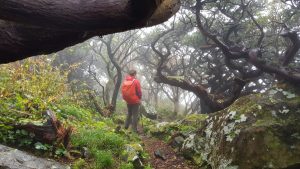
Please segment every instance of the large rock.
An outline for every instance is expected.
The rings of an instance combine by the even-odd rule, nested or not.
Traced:
[[[176,122],[162,122],[147,126],[148,129],[147,130],[149,134],[155,137],[163,140],[167,140],[174,132],[178,130],[178,123]]]
[[[281,85],[273,88],[262,94],[258,94],[246,96],[239,99],[231,106],[224,110],[211,115],[206,121],[206,125],[197,132],[189,136],[182,145],[181,152],[197,163],[203,168],[222,169],[299,169],[300,167],[300,91],[285,85]]]
[[[123,159],[124,160],[128,162],[132,162],[133,165],[135,169],[145,168],[144,167],[144,163],[143,165],[142,158],[143,148],[140,144],[136,144],[137,143],[133,144],[129,144],[125,145],[126,148],[124,152],[122,153]]]
[[[16,149],[10,148],[6,146],[0,145],[0,168],[3,169],[66,169],[70,168],[70,167],[60,164],[52,160],[46,159],[38,158]]]
[[[177,136],[180,136],[185,138],[190,134],[188,133],[194,132],[199,128],[200,128],[205,125],[205,121],[208,117],[208,115],[202,114],[194,114],[190,115],[187,115],[184,119],[173,122],[164,122],[156,123],[145,126],[147,129],[148,133],[157,138],[165,140],[169,142],[174,142],[175,144],[179,141]]]
[[[153,120],[157,119],[157,110],[156,112],[155,108],[143,101],[141,104],[140,109],[140,113],[146,117]]]

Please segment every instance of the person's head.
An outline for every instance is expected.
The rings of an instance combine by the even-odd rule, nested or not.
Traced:
[[[130,70],[129,70],[128,74],[131,76],[136,76],[136,72],[137,74],[136,70],[132,69]]]

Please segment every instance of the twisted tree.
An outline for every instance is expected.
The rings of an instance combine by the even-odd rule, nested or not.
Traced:
[[[152,44],[152,48],[159,58],[159,62],[158,64],[156,76],[154,80],[158,83],[162,83],[172,85],[170,86],[175,86],[193,93],[200,98],[204,105],[207,105],[205,106],[201,106],[206,108],[202,110],[204,114],[205,113],[209,113],[224,109],[225,108],[234,102],[239,96],[242,90],[246,83],[246,82],[242,80],[237,78],[235,79],[233,84],[232,85],[233,87],[231,95],[225,101],[219,102],[217,97],[215,97],[215,95],[209,93],[207,89],[207,85],[202,84],[198,83],[197,84],[189,82],[189,81],[185,79],[180,76],[170,76],[166,75],[163,73],[166,67],[166,63],[169,58],[171,54],[171,50],[168,44],[164,43],[166,51],[165,53],[164,53],[155,47],[160,37],[164,37],[162,36],[170,31],[166,31],[157,38]]]
[[[274,2],[250,0],[232,0],[228,1],[212,0],[192,0],[184,2],[182,15],[184,19],[176,19],[175,28],[167,30],[159,35],[153,40],[152,47],[153,50],[159,58],[156,80],[159,83],[163,83],[179,87],[194,93],[200,98],[201,102],[202,112],[207,113],[214,112],[225,108],[231,104],[242,95],[253,92],[263,90],[275,81],[282,80],[290,82],[295,84],[299,84],[299,56],[298,52],[300,47],[298,34],[299,30],[299,4],[295,1],[278,1]],[[188,44],[186,48],[182,40],[175,40],[181,35],[177,34],[179,22],[183,22],[186,24],[191,24],[193,27],[186,31],[190,34],[199,34],[193,39],[198,39],[199,43]],[[176,76],[172,77],[169,70],[171,62],[173,58],[181,60]],[[185,53],[184,57],[180,57],[180,51],[185,48],[189,51]],[[200,32],[195,32],[194,25]]]
[[[300,40],[298,35],[298,31],[296,27],[292,28],[287,26],[286,22],[293,20],[290,15],[284,22],[274,20],[273,22],[279,22],[279,27],[265,28],[256,18],[259,13],[256,8],[266,8],[264,5],[254,1],[246,1],[222,3],[216,4],[217,1],[209,1],[197,0],[195,8],[196,10],[196,19],[198,27],[202,34],[213,42],[221,51],[225,58],[225,61],[229,68],[241,72],[242,78],[245,79],[257,78],[263,73],[268,73],[274,75],[283,80],[296,84],[300,82],[300,74],[294,71],[288,69],[288,65],[294,61],[300,48]],[[277,29],[276,36],[280,36],[288,41],[289,41],[286,49],[282,49],[276,53],[274,52],[279,58],[279,62],[272,65],[262,58],[263,56],[272,58],[272,54],[268,54],[268,48],[273,46],[282,48],[282,46],[275,46],[274,41],[269,44],[265,44],[266,33],[270,33],[273,29]],[[208,11],[207,10],[212,12],[215,16],[222,15],[230,19],[228,21],[224,21],[228,26],[227,31],[222,33],[222,38],[220,37],[220,33],[213,33],[208,26],[208,19],[200,11]],[[245,20],[249,23],[248,27],[252,29],[248,33],[253,37],[242,39],[245,35],[239,35],[244,27],[241,26],[248,26],[243,24]],[[238,12],[238,15],[229,11],[236,8]],[[211,4],[216,5],[216,11],[212,9]],[[212,24],[219,24],[212,21]],[[300,14],[297,10],[295,14]]]

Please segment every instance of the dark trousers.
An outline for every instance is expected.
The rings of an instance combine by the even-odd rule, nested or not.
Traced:
[[[133,131],[137,132],[137,126],[139,118],[139,108],[140,104],[127,104],[128,112],[125,124],[125,129],[128,129],[130,124],[132,124],[132,127]]]

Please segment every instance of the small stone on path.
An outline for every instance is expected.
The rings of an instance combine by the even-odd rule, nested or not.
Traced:
[[[155,138],[150,137],[146,136],[141,136],[142,142],[143,140],[145,150],[150,156],[150,158],[148,162],[151,166],[152,167],[156,169],[196,169],[196,167],[190,164],[181,156],[177,156],[173,149],[169,145],[162,141]],[[165,160],[163,160],[163,158],[157,158],[155,154],[157,154],[155,152],[159,150],[160,151],[159,153],[163,156]]]
[[[162,151],[160,150],[155,150],[154,153],[155,156],[164,160],[166,160],[166,158]]]

